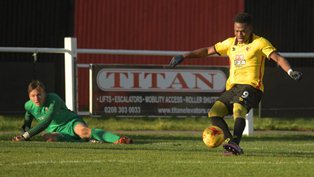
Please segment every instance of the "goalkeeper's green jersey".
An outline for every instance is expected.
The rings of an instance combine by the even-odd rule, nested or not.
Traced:
[[[45,130],[47,132],[55,132],[56,129],[64,125],[70,121],[76,119],[80,120],[81,119],[78,115],[67,108],[64,102],[57,94],[53,93],[48,93],[46,96],[44,104],[40,106],[35,105],[31,100],[30,100],[25,103],[25,109],[26,111],[25,116],[24,127],[30,128],[33,119],[36,119],[39,123],[28,131],[31,137]]]

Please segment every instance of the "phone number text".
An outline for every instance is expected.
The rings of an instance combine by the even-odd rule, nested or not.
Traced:
[[[109,107],[104,107],[104,113],[113,114],[140,114],[141,112],[141,107],[122,107],[124,106],[120,107],[122,106],[118,107],[111,106]]]

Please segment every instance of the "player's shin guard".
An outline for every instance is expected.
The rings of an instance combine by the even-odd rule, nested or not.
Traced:
[[[243,132],[245,128],[246,124],[245,118],[239,117],[235,119],[234,127],[234,131],[233,142],[234,142],[239,145],[242,137]]]
[[[119,136],[109,132],[107,132],[101,129],[97,129],[93,128],[91,130],[91,138],[102,142],[106,142],[113,143],[120,139],[120,137]]]
[[[224,137],[228,142],[228,138],[230,141],[232,138],[232,134],[231,134],[227,124],[223,118],[221,117],[210,117],[210,118],[212,125],[216,126],[222,129],[224,133]]]

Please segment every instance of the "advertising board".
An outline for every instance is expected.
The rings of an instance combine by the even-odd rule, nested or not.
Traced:
[[[161,66],[140,65],[136,66],[124,65],[90,65],[90,114],[114,117],[127,116],[207,116],[207,113],[214,102],[225,89],[225,84],[227,77],[227,69],[222,67],[186,67],[182,66],[177,68],[172,69]]]

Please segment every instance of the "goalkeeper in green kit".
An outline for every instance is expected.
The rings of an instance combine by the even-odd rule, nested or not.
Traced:
[[[90,142],[102,142],[118,144],[132,144],[132,139],[125,137],[121,137],[112,133],[99,129],[93,128],[89,128],[82,118],[81,118],[75,113],[69,110],[66,106],[64,102],[57,94],[53,93],[46,93],[43,83],[37,80],[34,80],[29,84],[28,89],[28,94],[30,100],[25,103],[25,110],[26,110],[24,123],[22,127],[24,134],[13,137],[12,141],[23,141],[28,140],[34,136],[44,131],[43,137],[45,141],[53,142],[57,141],[72,142],[92,141]],[[30,127],[34,118],[38,123],[35,127]]]

